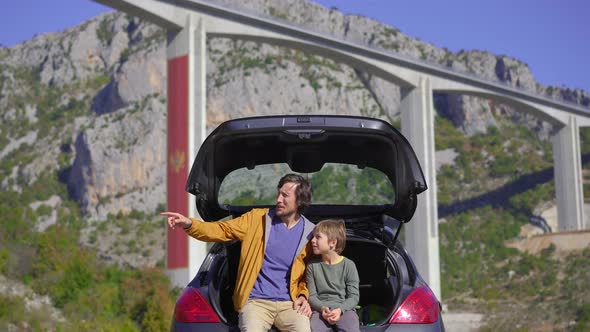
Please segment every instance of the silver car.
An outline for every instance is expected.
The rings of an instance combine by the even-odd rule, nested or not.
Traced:
[[[347,229],[347,242],[343,255],[353,260],[357,267],[360,279],[360,301],[357,309],[362,331],[444,331],[441,313],[441,304],[421,277],[399,238],[403,225],[408,222],[424,222],[420,220],[412,220],[419,194],[427,189],[423,173],[413,150],[403,135],[387,122],[367,117],[306,115],[302,116],[269,116],[235,119],[223,123],[213,131],[203,143],[194,162],[186,186],[187,191],[196,196],[197,209],[202,219],[210,221],[236,217],[255,207],[273,207],[277,179],[285,173],[296,172],[308,177],[314,188],[313,204],[304,213],[313,223],[326,218],[339,218],[345,221]],[[171,331],[238,331],[237,316],[231,301],[235,283],[241,242],[233,241],[213,245],[194,279],[187,285],[177,301]]]

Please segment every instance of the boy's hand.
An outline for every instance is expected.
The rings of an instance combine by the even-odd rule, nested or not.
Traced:
[[[340,308],[336,308],[332,310],[331,310],[328,316],[328,320],[327,318],[328,323],[332,324],[332,325],[336,323],[341,317],[342,314],[342,310]]]
[[[338,308],[332,310],[328,307],[322,307],[321,310],[321,314],[323,319],[330,324],[333,325],[339,320],[342,314],[342,309]]]
[[[171,212],[163,212],[159,214],[166,217],[167,217],[167,221],[169,225],[174,230],[176,226],[180,226],[184,229],[191,227],[192,223],[190,219],[183,215],[179,213]]]
[[[322,307],[321,310],[321,314],[323,319],[327,322],[329,322],[330,318],[331,311],[329,307]]]

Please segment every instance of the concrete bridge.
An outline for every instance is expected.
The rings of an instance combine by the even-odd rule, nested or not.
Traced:
[[[557,129],[552,138],[553,144],[556,193],[558,205],[559,231],[581,230],[590,228],[584,218],[579,128],[590,126],[590,111],[578,105],[561,102],[495,82],[485,80],[416,60],[408,59],[395,54],[313,31],[311,27],[302,28],[273,18],[247,13],[202,0],[94,0],[111,7],[147,20],[167,29],[168,103],[168,128],[176,128],[168,133],[168,208],[192,216],[197,216],[193,197],[185,193],[184,188],[191,162],[206,134],[206,38],[211,37],[226,37],[283,46],[326,57],[378,76],[394,83],[402,88],[401,130],[411,143],[423,167],[429,189],[420,196],[414,220],[406,227],[406,244],[420,272],[440,300],[440,279],[437,202],[437,190],[435,166],[434,121],[433,92],[442,92],[478,96],[514,106],[521,111],[528,112],[550,123]],[[184,286],[194,277],[206,253],[205,244],[187,237],[183,233],[169,230],[167,268],[174,285]]]

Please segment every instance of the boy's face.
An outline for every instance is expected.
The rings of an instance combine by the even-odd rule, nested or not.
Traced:
[[[319,232],[314,232],[314,235],[311,241],[312,249],[315,255],[319,255],[326,254],[334,250],[336,244],[336,240],[329,240],[325,233]]]

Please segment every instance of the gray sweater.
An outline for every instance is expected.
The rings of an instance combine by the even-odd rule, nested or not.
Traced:
[[[321,307],[340,308],[343,312],[354,309],[359,300],[359,278],[357,269],[353,261],[345,257],[342,261],[333,265],[325,264],[321,259],[315,260],[308,264],[306,272],[307,286],[309,293],[309,302],[313,310],[321,312]]]

